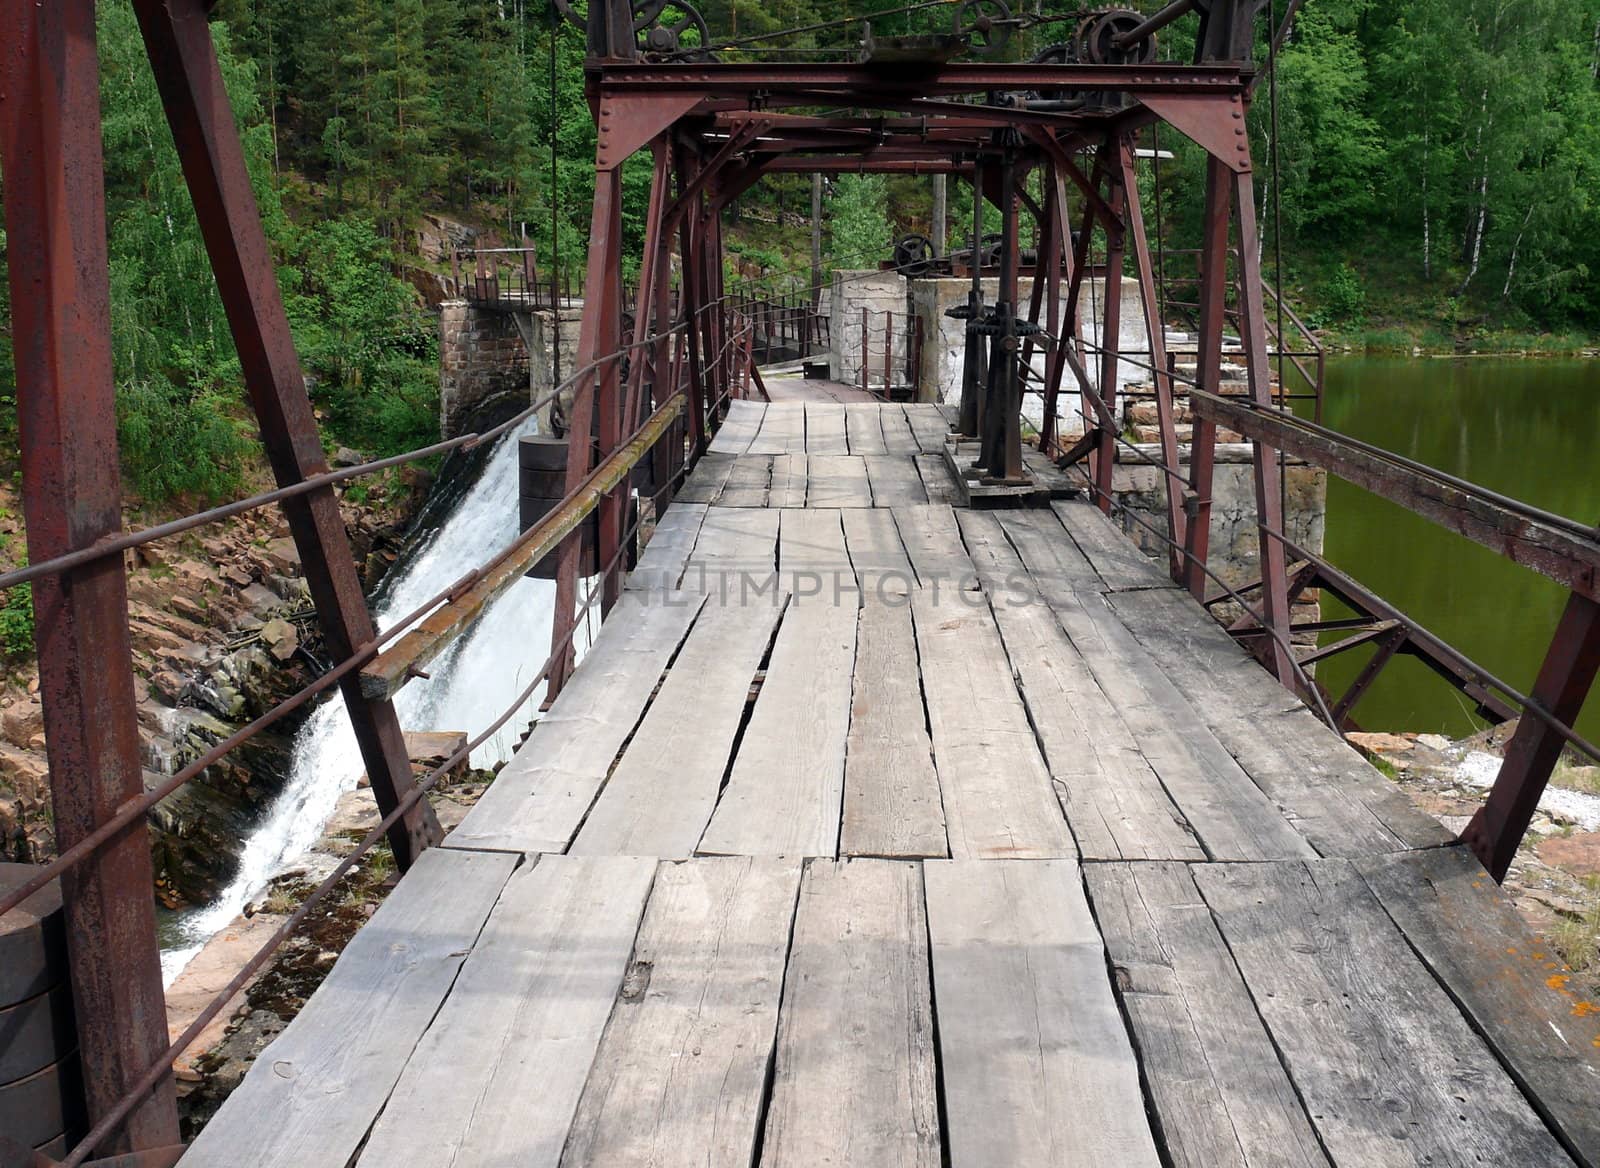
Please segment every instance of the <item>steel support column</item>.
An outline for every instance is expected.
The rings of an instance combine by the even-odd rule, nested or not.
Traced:
[[[35,563],[87,547],[121,530],[119,465],[110,332],[98,60],[93,0],[3,0],[0,11],[0,166],[4,171],[25,518],[29,556]],[[57,848],[65,852],[144,790],[122,558],[117,555],[35,582],[33,600]],[[163,1053],[168,1039],[154,915],[153,878],[147,834],[141,818],[63,877],[70,971],[90,1122],[105,1116]],[[179,1135],[171,1078],[136,1106],[106,1152],[129,1152],[173,1145]]]
[[[1290,620],[1284,547],[1276,533],[1284,532],[1283,515],[1284,468],[1282,456],[1276,447],[1258,440],[1253,442],[1253,473],[1257,508],[1264,625],[1274,633],[1262,646],[1265,661],[1279,682],[1292,690],[1298,683],[1289,645]],[[1235,174],[1235,219],[1238,227],[1239,275],[1239,316],[1251,397],[1257,408],[1268,409],[1273,406],[1268,350],[1252,177],[1247,170]]]
[[[1167,365],[1164,322],[1161,315],[1153,266],[1138,187],[1133,139],[1126,135],[1119,144],[1119,158],[1123,179],[1125,221],[1131,241],[1147,335],[1163,462],[1170,472],[1164,476],[1167,502],[1167,519],[1169,546],[1169,570],[1175,579],[1180,577],[1183,560],[1180,552],[1185,536],[1182,489],[1177,478],[1179,463],[1172,381]]]
[[[1103,315],[1100,336],[1101,354],[1099,388],[1101,400],[1114,414],[1117,404],[1117,381],[1120,362],[1121,327],[1121,291],[1125,246],[1125,233],[1122,225],[1102,215],[1106,238],[1106,256]],[[1096,487],[1096,503],[1105,514],[1111,514],[1113,498],[1113,478],[1118,436],[1111,425],[1103,422],[1098,443],[1094,451],[1092,468]],[[1117,208],[1123,201],[1123,179],[1120,167],[1108,165],[1105,169],[1107,182],[1106,205]],[[1119,148],[1107,143],[1108,150]]]
[[[1208,159],[1202,249],[1200,259],[1196,382],[1201,389],[1219,394],[1221,375],[1221,345],[1226,315],[1228,242],[1234,177],[1223,163],[1213,157]],[[1204,601],[1207,589],[1206,563],[1208,559],[1217,428],[1214,422],[1197,416],[1192,430],[1189,493],[1186,507],[1185,546],[1182,583],[1195,598]]]
[[[263,443],[280,487],[329,470],[276,279],[275,269],[256,206],[239,136],[217,61],[204,0],[135,0],[134,6],[238,353]],[[342,662],[375,634],[335,493],[327,488],[283,504],[332,660]],[[409,757],[395,711],[388,701],[363,698],[358,675],[351,674],[340,685],[378,806],[386,816],[414,782]],[[390,831],[389,840],[401,869],[443,834],[428,803],[421,800]]]
[[[608,169],[597,169],[585,286],[585,305],[575,359],[578,369],[585,370],[575,388],[568,438],[564,493],[574,492],[595,465],[593,437],[597,424],[605,453],[614,447],[618,422],[618,361],[610,358],[594,369],[586,369],[620,347],[620,279],[621,257],[620,225],[621,165]],[[563,542],[559,551],[552,631],[552,651],[555,655],[548,687],[549,698],[554,698],[564,686],[573,666],[574,654],[570,641],[577,619],[577,585],[582,537],[580,528]],[[597,563],[603,568],[617,549],[619,531],[613,509],[605,503],[600,506]]]
[[[1507,748],[1501,768],[1485,805],[1473,817],[1461,836],[1497,882],[1503,881],[1566,742],[1542,719],[1524,714]],[[1577,722],[1600,667],[1600,602],[1573,594],[1558,625],[1530,697],[1557,720],[1571,727]]]

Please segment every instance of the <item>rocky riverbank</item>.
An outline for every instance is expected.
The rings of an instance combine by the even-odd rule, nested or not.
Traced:
[[[243,986],[175,1063],[184,1140],[192,1140],[248,1071],[256,1056],[288,1025],[331,968],[346,944],[372,915],[398,878],[388,848],[380,842],[325,896],[253,980]],[[167,991],[168,1026],[175,1040],[363,837],[381,821],[372,793],[364,786],[343,795],[319,842],[271,883],[232,925],[220,932],[193,958]],[[448,831],[457,825],[493,778],[490,772],[469,770],[462,763],[429,793],[442,826]],[[429,773],[465,742],[465,734],[436,733],[406,736],[417,774]]]
[[[328,666],[296,550],[280,511],[270,507],[127,553],[129,616],[146,786],[172,774],[316,677]],[[290,743],[299,720],[292,716],[242,747],[159,805],[150,819],[158,898],[169,907],[206,903],[226,884],[236,868],[238,848],[260,810],[280,788],[288,772]],[[49,780],[36,666],[14,662],[0,684],[0,859],[37,863],[54,855]],[[341,499],[348,532],[369,588],[388,570],[429,486],[427,476],[411,473],[361,484]],[[3,567],[18,561],[23,543],[19,503],[9,487],[0,488],[0,547],[5,548]],[[129,513],[126,526],[136,529],[167,517]]]
[[[1503,885],[1531,928],[1546,939],[1572,970],[1579,984],[1572,987],[1586,998],[1600,997],[1600,768],[1569,757],[1559,764]],[[1509,723],[1456,742],[1436,734],[1352,734],[1349,738],[1421,808],[1453,831],[1461,831],[1486,798],[1516,723]]]

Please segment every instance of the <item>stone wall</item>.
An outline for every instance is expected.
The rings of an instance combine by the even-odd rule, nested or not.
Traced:
[[[1225,443],[1218,446],[1214,473],[1210,547],[1206,565],[1230,586],[1236,588],[1259,579],[1259,538],[1251,448],[1248,443]],[[1286,526],[1292,542],[1319,555],[1324,547],[1327,498],[1327,471],[1293,461],[1286,468]],[[1155,467],[1140,463],[1131,452],[1124,450],[1113,475],[1113,492],[1118,502],[1163,533],[1166,523],[1165,473]],[[1166,541],[1114,509],[1113,518],[1148,555],[1163,561],[1167,554]],[[1309,594],[1294,615],[1296,620],[1315,619],[1315,594]],[[1190,448],[1181,446],[1180,459],[1186,467]],[[1151,457],[1160,458],[1157,447],[1144,447]],[[1225,615],[1228,608],[1219,605],[1218,615]]]
[[[462,300],[450,300],[440,306],[440,406],[442,435],[447,438],[498,422],[549,393],[555,381],[556,365],[550,342],[553,333],[559,343],[559,376],[564,382],[577,368],[576,355],[583,308],[581,301],[560,308],[558,331],[556,311],[512,312],[474,308]],[[547,406],[538,412],[541,432],[552,432],[551,408]],[[565,417],[571,402],[571,390],[563,392],[560,413]]]
[[[885,313],[894,314],[891,370],[897,383],[903,378],[906,360],[907,322],[906,278],[895,272],[861,271],[835,271],[830,296],[830,330],[829,375],[831,379],[853,385],[861,384],[862,338],[862,309],[867,309],[869,348],[868,386],[874,388],[883,388],[883,368]]]
[[[448,438],[477,429],[481,420],[509,415],[529,403],[532,380],[529,352],[512,314],[475,308],[463,300],[448,300],[440,305],[440,421],[442,437]]]

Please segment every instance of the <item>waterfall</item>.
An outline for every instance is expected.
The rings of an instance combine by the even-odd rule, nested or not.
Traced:
[[[355,788],[364,768],[341,696],[319,704],[295,736],[291,772],[285,786],[245,842],[235,878],[213,903],[181,914],[171,930],[162,957],[164,980],[168,985],[211,936],[229,925],[254,895],[318,840],[341,795]],[[475,738],[511,703],[549,652],[554,582],[523,577],[493,601],[469,630],[429,665],[430,679],[415,679],[398,694],[395,702],[402,726],[412,730],[462,731]],[[475,481],[438,491],[421,516],[405,554],[389,574],[374,601],[374,616],[380,631],[455,580],[518,535],[519,479],[518,438],[537,427],[532,419],[518,432],[507,433],[492,449]],[[472,766],[489,767],[511,756],[519,735],[544,695],[542,684],[520,711],[471,755]]]

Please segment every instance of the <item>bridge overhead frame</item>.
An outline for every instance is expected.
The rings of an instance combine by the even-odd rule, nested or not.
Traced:
[[[1200,65],[734,64],[640,61],[627,4],[592,5],[588,85],[599,129],[596,194],[578,372],[572,432],[596,434],[590,458],[569,458],[566,500],[552,515],[379,637],[356,580],[332,488],[340,480],[492,439],[506,426],[338,473],[327,470],[210,41],[206,0],[134,0],[279,489],[140,533],[120,532],[93,0],[0,0],[0,163],[5,168],[30,567],[0,575],[0,589],[35,579],[39,654],[60,858],[33,879],[64,878],[74,994],[93,1128],[64,1163],[129,1151],[141,1165],[169,1164],[180,1153],[169,1062],[355,861],[385,836],[403,868],[437,837],[423,794],[450,766],[414,781],[390,699],[446,637],[466,624],[495,590],[563,539],[591,509],[600,512],[601,605],[609,609],[621,593],[630,472],[654,458],[663,499],[707,442],[729,400],[749,392],[751,332],[723,281],[720,209],[766,173],[866,172],[965,175],[987,200],[1037,222],[1043,255],[1026,316],[1041,332],[1010,337],[1022,349],[1047,346],[1045,447],[1082,463],[1097,506],[1111,511],[1110,472],[1119,442],[1113,372],[1122,358],[1112,302],[1099,346],[1077,335],[1092,236],[1102,234],[1111,287],[1131,262],[1152,342],[1173,576],[1203,597],[1217,419],[1202,404],[1219,389],[1230,252],[1237,250],[1240,325],[1250,365],[1248,413],[1226,421],[1252,438],[1263,565],[1263,627],[1250,634],[1278,681],[1304,685],[1290,654],[1280,449],[1305,440],[1274,428],[1246,112],[1258,74],[1244,61],[1259,0],[1209,0]],[[258,729],[336,685],[343,690],[384,819],[171,1047],[167,1043],[142,820],[148,809]],[[121,554],[132,547],[266,504],[285,508],[337,666],[324,677],[154,790],[141,790]],[[1186,134],[1208,153],[1196,431],[1188,474],[1179,474],[1173,400],[1134,165],[1136,136],[1159,121]],[[1592,569],[1561,553],[1574,593],[1501,777],[1466,839],[1497,878],[1507,863],[1600,666],[1600,628]],[[623,333],[621,164],[647,148],[655,165],[633,332]],[[559,612],[551,656],[533,680],[564,681],[577,619],[577,539],[560,544]],[[1090,425],[1086,440],[1063,452],[1053,428],[1063,395],[1076,393]],[[1095,95],[1071,112],[1004,103],[1028,90]],[[989,164],[1004,156],[1044,177],[1037,200]],[[424,627],[380,657],[382,646],[419,621]],[[1396,489],[1404,503],[1426,513],[1422,494]],[[0,900],[1,916],[39,884]],[[674,297],[672,256],[682,267]]]
[[[632,154],[648,148],[655,165],[633,341],[687,324],[695,404],[737,396],[735,361],[726,344],[722,280],[721,210],[768,173],[955,174],[975,183],[1011,226],[1025,213],[1038,227],[1040,275],[1026,309],[1027,335],[1004,338],[1011,353],[1046,349],[1043,447],[1053,449],[1065,374],[1071,371],[1091,433],[1067,456],[1087,460],[1098,503],[1108,513],[1119,426],[1115,417],[1121,276],[1131,262],[1151,345],[1162,452],[1169,467],[1178,466],[1178,443],[1154,267],[1135,175],[1135,144],[1143,131],[1161,122],[1187,136],[1208,153],[1206,226],[1200,262],[1200,386],[1219,392],[1231,245],[1238,265],[1239,321],[1247,350],[1251,401],[1268,406],[1272,394],[1246,111],[1258,75],[1250,59],[1257,2],[1241,0],[1209,4],[1199,64],[805,63],[641,60],[630,6],[616,0],[589,6],[587,92],[597,125],[596,186],[585,287],[593,290],[578,353],[580,366],[624,343],[621,303],[621,167]],[[1201,588],[1209,537],[1215,427],[1203,421],[1187,485],[1168,475],[1165,522],[1173,572]],[[624,420],[645,408],[654,356],[635,364],[627,384],[608,368],[579,389],[571,428],[579,434],[597,420],[596,459],[614,449]],[[1289,647],[1287,580],[1282,559],[1268,569],[1262,593],[1269,668],[1285,686],[1297,684]],[[1091,239],[1098,230],[1105,239],[1107,293],[1095,379],[1077,321]],[[1264,441],[1254,451],[1256,497],[1263,531],[1282,528],[1282,458]],[[577,584],[577,549],[562,549],[553,640],[568,640]],[[1000,440],[1006,467],[1019,467],[1021,386],[1003,386],[1009,432]],[[620,492],[601,512],[601,555],[615,549],[622,511]],[[1003,178],[1001,160],[1042,176],[1040,200]],[[1018,308],[1016,263],[1002,269],[1000,300]],[[669,320],[672,252],[681,260],[681,294]],[[1043,92],[1082,100],[1030,103],[1028,97]],[[569,461],[569,488],[587,469],[582,459]],[[607,580],[605,604],[615,603],[617,583]],[[696,453],[704,449],[705,433],[691,430]],[[724,355],[702,365],[699,352]]]

